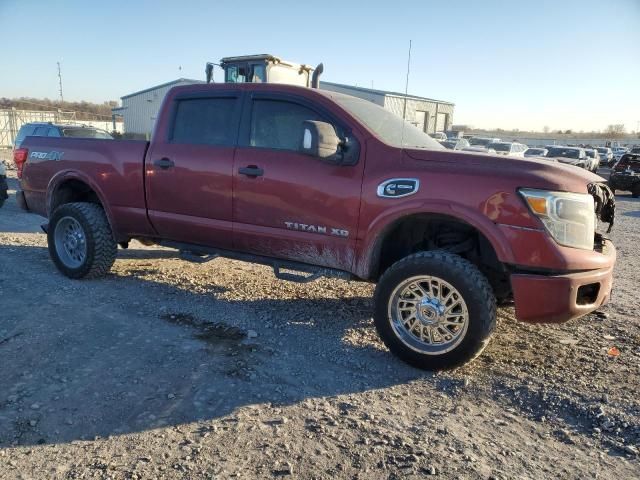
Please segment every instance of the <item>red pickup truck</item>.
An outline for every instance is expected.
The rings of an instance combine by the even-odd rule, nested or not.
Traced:
[[[527,322],[562,322],[587,314],[609,301],[616,250],[605,235],[598,233],[598,220],[613,223],[614,201],[603,179],[582,169],[539,160],[514,159],[445,150],[428,135],[375,104],[353,97],[309,88],[269,84],[220,84],[175,87],[165,96],[151,142],[28,137],[14,155],[21,177],[20,205],[49,219],[46,226],[50,254],[59,271],[72,278],[104,276],[115,261],[118,245],[125,249],[131,239],[177,248],[187,260],[204,261],[220,256],[272,265],[277,278],[304,282],[325,275],[377,283],[373,317],[380,336],[391,351],[414,366],[429,369],[450,368],[475,358],[487,344],[496,324],[496,303],[514,301],[517,319]]]

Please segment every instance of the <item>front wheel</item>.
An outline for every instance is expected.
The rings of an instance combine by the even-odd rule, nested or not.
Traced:
[[[485,276],[473,264],[457,255],[442,251],[430,251],[411,255],[395,263],[383,274],[376,288],[374,323],[381,338],[390,351],[406,362],[421,369],[434,370],[453,368],[470,361],[479,355],[487,345],[496,323],[496,303],[491,286]]]
[[[83,278],[95,278],[105,275],[114,263],[117,253],[117,246],[104,210],[98,205],[89,203],[77,202],[62,205],[55,210],[50,219],[47,235],[49,253],[56,267],[67,277],[76,279]]]

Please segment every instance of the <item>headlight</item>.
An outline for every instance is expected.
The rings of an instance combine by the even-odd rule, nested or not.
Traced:
[[[522,195],[533,213],[541,219],[548,232],[558,244],[570,247],[592,250],[594,239],[596,223],[593,197],[588,194],[558,192],[530,189],[519,189]]]

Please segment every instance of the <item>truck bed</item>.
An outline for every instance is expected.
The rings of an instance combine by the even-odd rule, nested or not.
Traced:
[[[145,141],[70,138],[27,137],[21,147],[29,150],[22,180],[22,186],[28,209],[43,216],[47,217],[56,201],[51,192],[61,191],[65,183],[70,181],[68,172],[73,171],[76,178],[80,175],[82,180],[94,190],[107,210],[108,216],[114,222],[112,226],[114,233],[122,231],[143,235],[153,235],[153,230],[147,218],[144,190],[144,159],[150,143]]]

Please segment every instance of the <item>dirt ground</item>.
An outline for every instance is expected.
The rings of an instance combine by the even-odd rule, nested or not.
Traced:
[[[397,479],[430,476],[446,479],[623,479],[640,478],[640,318],[640,255],[640,200],[618,195],[618,219],[612,235],[619,253],[612,303],[596,314],[561,325],[541,326],[517,323],[511,307],[500,309],[496,335],[478,361],[455,371],[435,374],[416,370],[393,358],[377,338],[372,322],[371,285],[323,279],[304,286],[276,280],[268,268],[221,259],[203,265],[181,262],[174,251],[135,244],[120,252],[112,273],[101,280],[71,281],[57,272],[48,256],[45,237],[39,230],[42,218],[18,210],[13,194],[0,215],[0,479],[313,478]],[[607,354],[615,345],[620,356]]]

